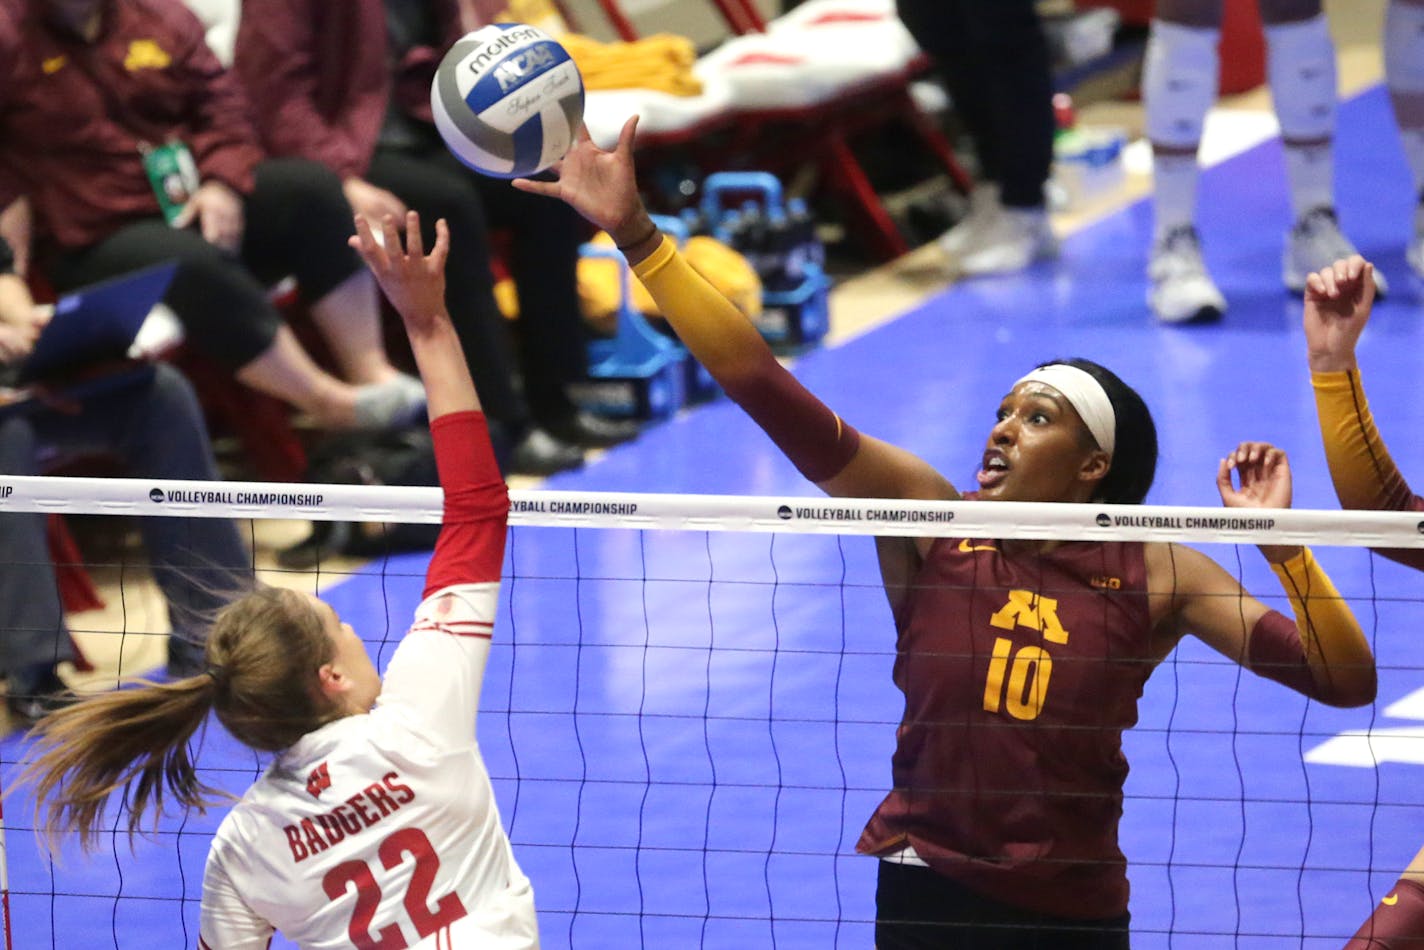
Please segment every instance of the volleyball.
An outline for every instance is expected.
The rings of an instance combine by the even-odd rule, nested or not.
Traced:
[[[562,158],[572,144],[583,115],[584,89],[581,74],[566,49],[542,30],[526,24],[509,23],[486,26],[459,39],[442,59],[432,85],[431,96],[434,121],[449,150],[462,162],[481,174],[502,178],[526,177],[540,172]]]

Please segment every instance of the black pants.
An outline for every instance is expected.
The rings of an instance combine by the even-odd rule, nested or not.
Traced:
[[[550,421],[572,410],[566,387],[586,376],[587,346],[577,292],[576,268],[584,228],[576,213],[562,202],[517,191],[508,182],[476,174],[458,162],[432,132],[430,141],[417,146],[377,149],[367,176],[370,182],[391,191],[420,214],[428,247],[436,218],[447,218],[451,237],[450,265],[447,269],[447,305],[483,402],[492,417],[517,430],[522,420]],[[519,296],[518,346],[512,348],[505,320],[498,313],[492,293],[490,227],[508,228],[512,239],[506,259]],[[515,359],[522,392],[515,385]]]
[[[1054,122],[1051,65],[1043,30],[1031,0],[898,0],[898,12],[906,27],[942,72],[956,111],[972,139],[983,178],[1001,185],[1003,203],[1016,208],[1043,205],[1043,188],[1052,167]]]
[[[295,276],[307,302],[318,301],[363,266],[345,241],[354,231],[351,212],[337,176],[320,164],[298,159],[270,159],[257,166],[255,190],[244,203],[245,232],[238,256],[207,243],[196,227],[177,231],[159,217],[136,220],[89,247],[54,252],[48,266],[50,279],[59,292],[167,260],[179,260],[180,266],[164,300],[183,324],[187,341],[195,349],[231,371],[242,367],[269,348],[282,319],[268,299],[269,286],[289,275]]]
[[[880,861],[876,903],[875,950],[1127,950],[1129,946],[1129,914],[1112,920],[1073,920],[1032,913],[986,898],[925,867]]]
[[[40,454],[68,457],[99,451],[117,456],[129,477],[217,480],[218,476],[202,414],[189,382],[171,366],[160,364],[132,379],[85,397],[74,412],[15,407],[0,416],[0,474],[38,475]],[[248,586],[251,558],[233,520],[217,518],[142,517],[137,522],[155,578],[167,600],[173,634],[200,643],[211,616],[227,598]],[[0,578],[0,672],[14,677],[32,667],[45,667],[73,657],[46,539],[44,514],[15,512],[0,514],[0,548],[8,559]]]

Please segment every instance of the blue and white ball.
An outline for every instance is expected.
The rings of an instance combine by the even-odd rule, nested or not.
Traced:
[[[562,158],[571,146],[584,114],[584,89],[581,74],[566,50],[545,32],[525,24],[496,24],[475,31],[458,40],[440,62],[431,91],[434,119],[441,136],[454,155],[478,173],[501,178],[525,177],[538,173]]]

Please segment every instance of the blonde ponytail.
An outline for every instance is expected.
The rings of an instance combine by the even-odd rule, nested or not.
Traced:
[[[208,636],[206,673],[165,684],[143,682],[133,687],[90,697],[41,719],[31,734],[36,741],[19,780],[34,787],[37,829],[52,849],[59,834],[74,831],[87,851],[96,846],[104,808],[110,796],[121,789],[130,835],[140,832],[148,811],[155,822],[170,802],[182,810],[204,810],[225,794],[201,781],[193,760],[192,741],[211,711],[235,738],[258,751],[277,752],[289,747],[305,734],[344,715],[318,688],[318,670],[334,656],[334,646],[313,600],[289,590],[261,587],[234,601],[219,613]]]

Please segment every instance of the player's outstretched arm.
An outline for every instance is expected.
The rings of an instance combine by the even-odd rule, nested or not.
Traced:
[[[769,436],[806,477],[831,494],[845,496],[936,499],[958,497],[952,486],[924,461],[903,450],[861,435],[809,392],[778,361],[753,324],[685,262],[654,225],[639,197],[632,156],[637,117],[625,123],[616,147],[610,151],[597,148],[583,128],[570,152],[554,166],[555,181],[514,180],[515,188],[560,199],[612,237],[690,352]]]
[[[1307,547],[1265,544],[1260,549],[1280,581],[1291,604],[1294,620],[1272,609],[1244,590],[1237,580],[1204,553],[1172,545],[1160,545],[1149,558],[1149,571],[1164,587],[1158,594],[1170,597],[1179,630],[1193,633],[1217,650],[1254,671],[1328,705],[1357,707],[1373,701],[1376,690],[1376,666],[1369,644],[1348,605]],[[1287,508],[1291,503],[1291,478],[1286,453],[1266,443],[1245,442],[1220,462],[1217,479],[1224,505],[1237,509]]]
[[[445,494],[443,529],[427,573],[426,595],[458,584],[497,584],[500,579],[508,508],[507,489],[498,470],[479,400],[445,304],[445,270],[450,245],[446,221],[437,220],[435,245],[427,254],[423,247],[418,214],[412,211],[406,215],[404,244],[392,216],[382,220],[383,241],[378,242],[365,218],[356,217],[357,234],[350,240],[401,317],[426,391],[440,482]]]
[[[1307,342],[1308,360],[1325,454],[1337,496],[1343,508],[1370,510],[1424,510],[1424,500],[1414,494],[1391,456],[1375,424],[1356,359],[1356,345],[1370,317],[1375,294],[1373,267],[1357,254],[1309,275],[1303,305],[1303,325]],[[1403,549],[1380,551],[1384,555],[1416,569],[1424,569],[1424,551]]]
[[[418,214],[412,211],[399,224],[390,214],[374,224],[362,216],[356,216],[356,233],[349,242],[360,254],[390,302],[402,319],[426,393],[431,420],[450,412],[480,410],[480,404],[445,304],[445,271],[449,250],[448,226],[443,219],[436,222],[436,243],[427,255],[423,247]],[[382,240],[376,240],[375,227],[382,229]],[[406,229],[404,247],[399,227]]]

